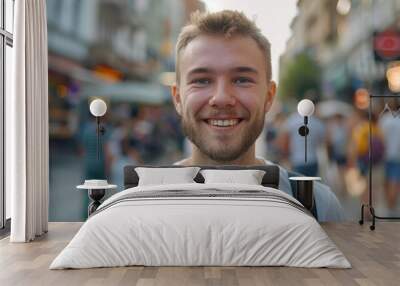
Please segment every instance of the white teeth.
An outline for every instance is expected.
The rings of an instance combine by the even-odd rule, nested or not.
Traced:
[[[232,126],[238,124],[239,120],[238,119],[224,120],[219,120],[209,119],[208,122],[210,125],[217,126]]]

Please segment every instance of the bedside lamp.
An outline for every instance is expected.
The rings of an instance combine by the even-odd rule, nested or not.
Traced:
[[[87,189],[89,197],[93,200],[88,207],[88,216],[95,212],[100,205],[101,201],[104,196],[107,189],[113,189],[117,187],[116,185],[108,184],[108,181],[103,179],[95,179],[85,180],[84,184],[77,186],[77,189]],[[104,126],[100,126],[100,117],[104,116],[107,110],[107,105],[103,100],[99,99],[94,99],[90,104],[89,108],[92,115],[96,117],[97,129],[96,127],[97,141],[97,158],[99,162],[100,136],[104,134],[105,130]]]
[[[107,110],[107,106],[105,102],[103,100],[99,99],[94,99],[90,104],[90,111],[92,115],[96,117],[97,129],[96,127],[97,141],[97,158],[99,161],[99,156],[100,136],[102,135],[106,132],[104,126],[100,126],[100,117],[101,117],[105,114]]]
[[[316,212],[315,202],[313,191],[313,182],[321,180],[321,177],[297,176],[294,177],[289,177],[289,180],[296,182],[296,188],[294,192],[294,197],[298,200],[315,216]],[[302,99],[298,104],[297,109],[299,114],[304,117],[304,124],[299,128],[298,133],[305,138],[305,162],[307,162],[307,135],[309,134],[308,121],[308,117],[314,113],[314,105],[312,101],[308,99]]]
[[[307,135],[309,134],[308,121],[308,117],[312,115],[314,112],[314,105],[312,101],[308,99],[302,99],[298,104],[297,109],[299,114],[304,117],[304,125],[301,126],[298,131],[300,135],[304,137],[305,139],[305,162],[307,162]]]

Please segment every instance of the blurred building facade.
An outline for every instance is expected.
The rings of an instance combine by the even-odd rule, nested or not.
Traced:
[[[388,93],[385,74],[389,61],[383,61],[376,58],[376,46],[374,42],[377,34],[390,30],[400,32],[400,1],[396,0],[323,0],[319,1],[305,0],[297,1],[298,13],[291,24],[292,34],[287,43],[286,50],[280,60],[280,69],[283,74],[286,67],[295,56],[301,53],[307,53],[318,62],[323,71],[321,83],[322,96],[339,98],[346,101],[351,102],[355,90],[361,87],[365,87],[375,93]],[[394,47],[400,55],[400,47]],[[400,38],[389,40],[400,41]]]
[[[174,47],[179,31],[194,10],[205,10],[203,2],[195,0],[47,0],[49,80],[50,199],[49,208],[49,221],[83,221],[87,217],[88,193],[75,190],[75,186],[94,176],[87,170],[99,168],[96,176],[104,171],[106,179],[118,185],[120,191],[123,186],[123,167],[127,164],[156,164],[169,163],[181,154],[183,140],[178,117],[171,102],[168,88],[160,83],[161,73],[174,71]],[[96,133],[92,117],[89,113],[89,102],[94,98],[103,98],[107,104],[107,114],[101,119],[106,129],[101,150],[104,160],[96,159]]]
[[[134,103],[137,97],[140,103],[146,103],[146,97],[150,103],[156,103],[160,104],[167,99],[158,80],[159,74],[163,71],[174,71],[174,44],[180,29],[188,19],[189,14],[197,9],[204,10],[202,1],[188,0],[93,0],[89,1],[71,0],[47,0],[48,27],[49,76],[50,139],[55,138],[63,139],[71,138],[77,129],[78,114],[74,110],[75,106],[86,97],[95,96],[106,97],[106,100],[113,100],[111,96],[117,94],[115,100],[129,100]]]

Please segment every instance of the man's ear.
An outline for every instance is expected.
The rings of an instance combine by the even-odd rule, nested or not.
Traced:
[[[274,81],[270,81],[268,85],[268,91],[267,89],[266,99],[264,105],[264,113],[267,113],[272,105],[274,99],[276,94],[276,84]]]
[[[179,92],[179,88],[175,82],[171,87],[171,94],[174,105],[177,112],[181,117],[182,115],[182,106],[181,97]]]

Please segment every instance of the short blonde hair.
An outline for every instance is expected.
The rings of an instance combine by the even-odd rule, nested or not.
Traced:
[[[179,84],[180,74],[179,68],[180,62],[180,53],[192,40],[201,35],[220,35],[227,38],[238,35],[246,37],[250,37],[255,40],[265,57],[266,61],[266,68],[267,80],[270,81],[272,76],[271,61],[270,44],[268,40],[261,32],[254,22],[249,19],[241,12],[228,10],[212,13],[206,12],[204,13],[197,11],[191,14],[190,23],[183,27],[178,37],[175,53],[176,75],[176,80]]]

